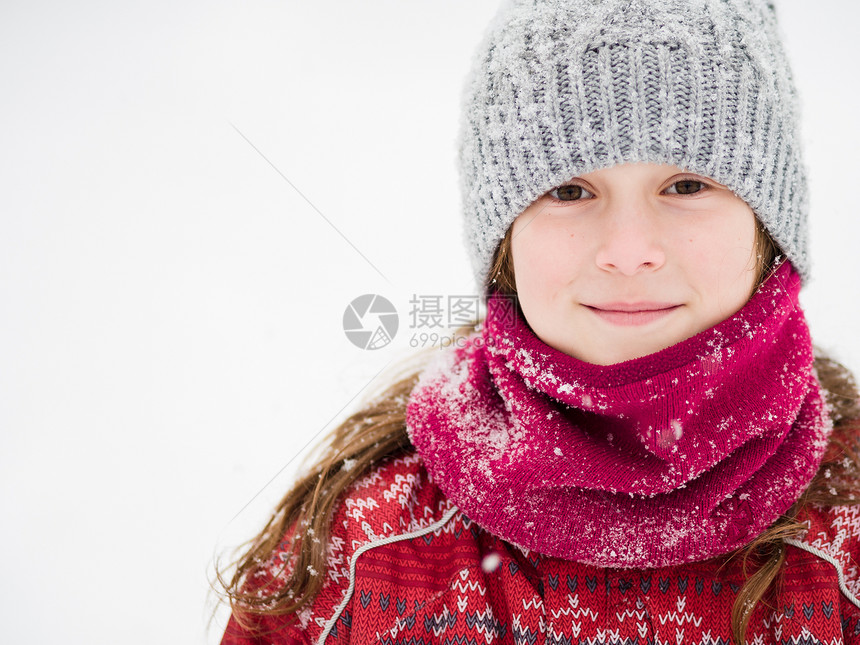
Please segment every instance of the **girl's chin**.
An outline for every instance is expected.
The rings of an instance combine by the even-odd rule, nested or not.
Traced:
[[[575,358],[592,364],[604,366],[620,363],[644,357],[656,353],[685,340],[691,336],[684,334],[676,334],[666,335],[659,339],[651,335],[647,335],[640,331],[637,338],[618,338],[619,334],[601,337],[597,334],[583,339],[585,342],[549,344],[559,350]],[[636,334],[635,330],[631,330],[631,334]]]

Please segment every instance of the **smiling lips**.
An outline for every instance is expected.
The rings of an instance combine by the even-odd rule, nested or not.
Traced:
[[[665,317],[682,305],[671,303],[649,302],[627,303],[614,302],[598,305],[584,305],[601,319],[612,324],[622,326],[632,326],[645,325]]]

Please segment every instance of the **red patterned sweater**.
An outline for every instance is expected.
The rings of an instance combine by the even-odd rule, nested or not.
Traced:
[[[328,559],[322,591],[292,626],[283,618],[260,619],[255,632],[244,630],[231,618],[221,645],[322,643],[335,644],[524,644],[731,644],[730,616],[733,602],[744,579],[739,562],[721,558],[687,565],[647,570],[601,568],[553,558],[513,546],[487,533],[461,513],[430,480],[417,455],[391,461],[357,481],[336,508],[328,550]],[[860,507],[812,509],[805,518],[810,527],[803,539],[790,541],[776,608],[758,606],[749,624],[748,643],[860,643]],[[271,561],[264,577],[282,567],[280,554]]]

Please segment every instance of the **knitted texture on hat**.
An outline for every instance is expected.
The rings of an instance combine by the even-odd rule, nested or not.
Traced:
[[[483,284],[495,249],[515,217],[539,196],[579,175],[624,162],[668,163],[717,180],[745,200],[805,280],[809,273],[807,242],[807,180],[802,162],[797,120],[797,99],[787,59],[779,38],[772,3],[759,0],[516,0],[502,10],[487,32],[465,89],[459,153],[466,240],[478,284]]]
[[[614,365],[598,366],[580,361],[543,343],[529,328],[509,299],[490,297],[485,327],[462,347],[445,353],[422,374],[407,406],[407,426],[411,440],[435,482],[467,516],[492,533],[512,543],[556,557],[608,567],[659,567],[703,560],[729,552],[750,542],[794,503],[816,473],[832,427],[814,370],[811,338],[797,300],[801,279],[786,261],[739,312],[710,329],[656,353]]]

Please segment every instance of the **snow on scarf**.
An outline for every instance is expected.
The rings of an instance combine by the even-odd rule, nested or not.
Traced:
[[[423,373],[407,404],[407,428],[434,481],[469,518],[506,541],[556,557],[607,567],[660,567],[707,559],[743,546],[763,531],[796,500],[816,472],[832,426],[813,366],[812,343],[798,300],[801,280],[786,261],[739,312],[708,330],[654,354],[613,365],[599,366],[580,361],[543,343],[520,316],[511,298],[490,297],[484,326],[459,347],[442,352]]]

